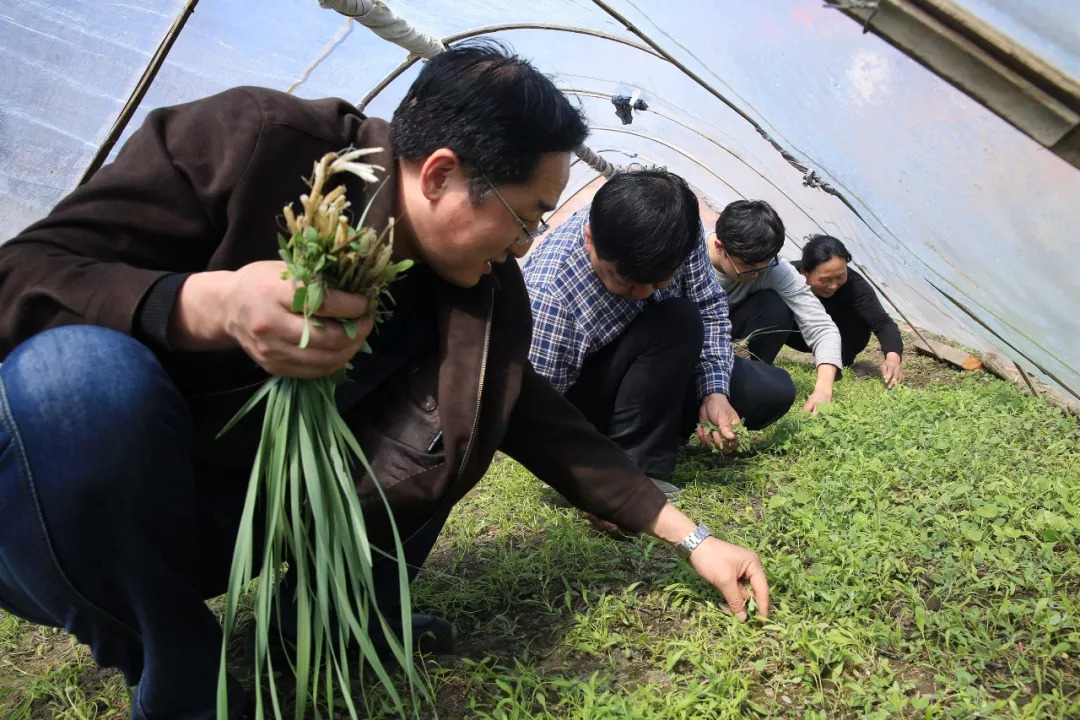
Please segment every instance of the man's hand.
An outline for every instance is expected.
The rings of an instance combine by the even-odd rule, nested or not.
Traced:
[[[617,534],[626,532],[616,524],[600,518],[594,514],[583,511],[584,516],[592,526],[596,530],[610,534]]]
[[[205,350],[240,346],[269,374],[305,378],[315,378],[330,375],[344,367],[363,345],[372,328],[373,320],[364,314],[367,305],[365,297],[328,289],[317,316],[330,319],[356,319],[357,335],[350,340],[341,324],[332,320],[320,327],[312,326],[308,346],[302,350],[298,347],[303,331],[304,317],[291,309],[295,283],[281,279],[286,266],[280,260],[251,263],[234,272],[210,272],[191,275],[180,290],[170,326],[170,339],[177,348],[185,350]]]
[[[726,453],[733,451],[738,446],[738,441],[734,431],[734,426],[742,420],[731,406],[727,396],[720,393],[714,393],[705,397],[700,408],[699,419],[701,423],[711,423],[720,429],[710,431],[700,424],[697,429],[697,434],[702,443],[711,448],[720,449]]]
[[[880,367],[881,375],[885,384],[888,389],[892,389],[897,383],[902,383],[904,378],[901,368],[901,356],[897,353],[889,351]]]
[[[698,574],[713,585],[723,596],[732,614],[742,621],[747,620],[747,605],[752,592],[760,615],[767,616],[769,609],[769,587],[764,571],[757,554],[745,548],[728,543],[713,537],[708,537],[689,555],[689,562]]]
[[[744,585],[749,584],[761,616],[768,616],[770,597],[768,583],[758,556],[752,551],[720,540],[710,536],[690,554],[689,560],[691,565],[700,576],[711,584],[722,594],[732,613],[741,620],[747,620],[746,606],[751,594]],[[670,543],[680,543],[694,531],[696,524],[668,502],[646,530],[652,535]]]

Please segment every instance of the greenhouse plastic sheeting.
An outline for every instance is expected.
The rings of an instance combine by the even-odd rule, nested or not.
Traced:
[[[832,195],[804,183],[804,177],[749,122],[671,63],[632,45],[563,31],[518,29],[488,32],[530,59],[580,101],[594,130],[587,143],[614,163],[661,164],[685,176],[715,209],[738,197],[765,198],[778,209],[790,231],[785,256],[794,257],[808,234],[824,231],[844,239],[862,267],[910,322],[979,348],[998,347],[1029,370],[1080,391],[1080,285],[1071,279],[1080,263],[1080,173],[941,79],[819,0],[636,3],[614,0],[608,3],[764,129],[779,145],[843,194],[856,212]],[[74,186],[183,3],[137,0],[123,4],[8,0],[0,12],[3,102],[0,122],[0,237],[9,238]],[[311,0],[201,0],[123,136],[131,134],[149,110],[247,83],[291,91],[303,97],[339,96],[356,103],[406,58],[406,52]],[[534,0],[527,3],[427,0],[389,1],[394,12],[439,38],[506,23],[544,23],[598,30],[636,45],[642,42],[595,3],[584,0]],[[1080,11],[1077,4],[1043,0],[962,0],[959,4],[1069,74],[1080,72]],[[416,63],[369,102],[368,113],[388,117],[420,68]],[[649,105],[626,126],[617,119],[610,95],[638,90]],[[595,172],[578,162],[565,197],[595,178]]]
[[[0,7],[0,238],[5,239],[45,213],[76,184],[133,90],[143,70],[182,5],[179,0],[145,0],[136,4],[67,1],[53,4],[28,0],[5,0]]]
[[[1080,78],[1080,3],[1073,0],[955,0],[958,5],[972,13],[1017,43],[1074,78]]]

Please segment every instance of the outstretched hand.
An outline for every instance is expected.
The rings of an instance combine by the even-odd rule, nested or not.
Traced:
[[[689,563],[700,576],[714,586],[723,596],[732,614],[741,620],[747,620],[747,605],[751,596],[755,599],[760,616],[768,616],[770,597],[768,583],[761,563],[756,553],[748,549],[725,542],[715,537],[708,537],[693,550],[689,557]],[[672,543],[680,543],[694,531],[697,525],[678,509],[668,502],[646,530],[654,536]]]
[[[701,404],[697,434],[703,444],[713,449],[719,449],[725,453],[730,453],[737,447],[738,441],[734,428],[741,420],[738,414],[732,407],[726,395],[719,393],[714,393],[705,397]]]
[[[751,594],[756,602],[758,614],[768,616],[770,596],[768,583],[761,563],[756,553],[748,549],[725,542],[714,537],[708,537],[689,555],[689,562],[702,578],[711,583],[723,596],[731,613],[744,622],[748,618],[747,607]]]
[[[904,378],[901,368],[901,356],[894,352],[890,352],[886,356],[880,368],[882,378],[887,388],[891,390],[896,384],[903,382]]]

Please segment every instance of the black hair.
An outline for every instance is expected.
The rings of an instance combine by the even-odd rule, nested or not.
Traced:
[[[616,272],[624,279],[633,283],[657,283],[671,278],[702,239],[702,229],[697,198],[685,180],[676,174],[660,169],[641,169],[617,173],[603,184],[592,200],[589,220],[593,246],[599,259],[615,263]]]
[[[776,211],[765,201],[757,200],[739,200],[728,204],[717,219],[715,229],[717,235],[727,253],[744,263],[753,265],[773,258],[781,251],[785,237],[785,231],[783,223]]]
[[[474,203],[482,201],[490,191],[481,173],[495,185],[527,183],[534,177],[542,153],[571,151],[582,143],[589,131],[581,113],[546,75],[499,43],[487,40],[458,44],[428,60],[393,115],[390,127],[391,144],[397,156],[411,162],[421,161],[440,148],[449,148],[458,155],[470,180],[470,196]]]
[[[835,257],[841,257],[847,262],[852,261],[852,256],[841,241],[833,236],[822,234],[818,234],[809,238],[803,249],[800,267],[804,272],[811,272],[821,264],[830,260]]]

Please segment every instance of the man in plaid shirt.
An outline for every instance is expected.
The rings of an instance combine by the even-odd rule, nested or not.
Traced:
[[[786,372],[763,363],[734,357],[727,299],[710,264],[696,197],[682,177],[662,170],[640,170],[616,174],[598,191],[592,203],[559,226],[528,255],[522,268],[530,296],[534,323],[530,359],[536,370],[578,407],[595,426],[618,443],[670,498],[678,496],[678,489],[667,480],[674,472],[677,448],[695,430],[706,445],[730,451],[736,445],[733,426],[741,421],[750,429],[761,429],[783,416],[795,400],[795,386]],[[700,423],[709,421],[720,429],[709,433]]]

